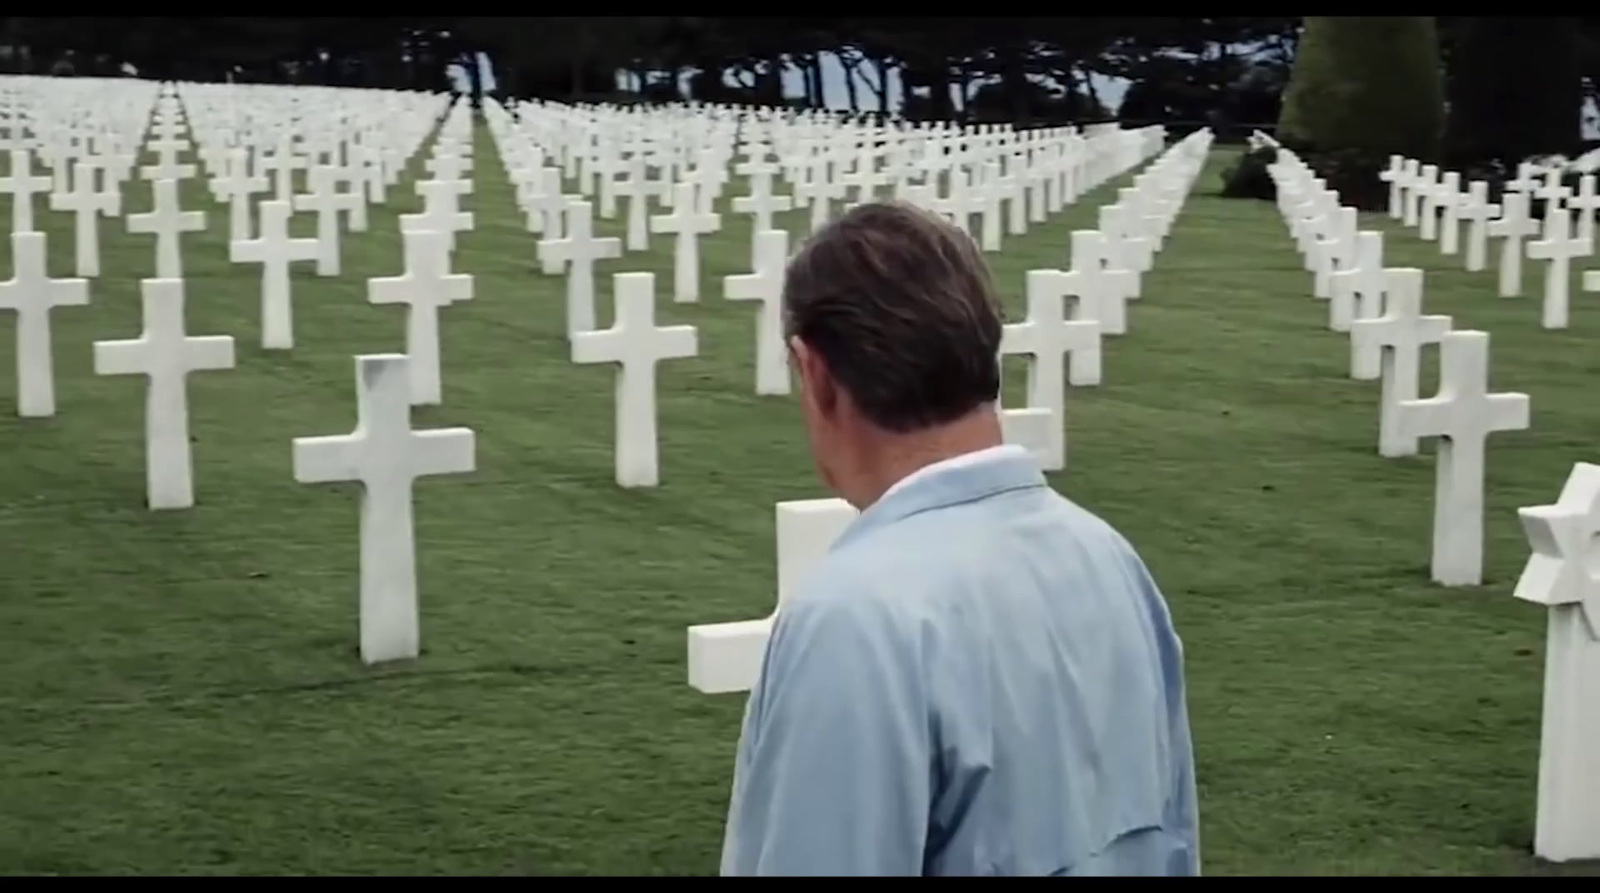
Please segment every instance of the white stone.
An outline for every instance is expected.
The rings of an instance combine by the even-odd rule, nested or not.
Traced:
[[[229,242],[229,260],[234,263],[258,263],[262,265],[261,305],[261,347],[270,350],[288,350],[294,347],[294,334],[290,270],[290,263],[316,261],[318,254],[318,241],[314,239],[291,239],[288,235],[288,225],[291,212],[289,201],[263,201],[259,206],[260,220],[258,238]]]
[[[1439,223],[1439,246],[1442,255],[1456,255],[1459,250],[1460,226],[1460,211],[1463,195],[1460,186],[1460,174],[1454,171],[1450,171],[1443,174],[1437,191],[1438,195],[1437,202],[1441,211]]]
[[[1418,227],[1418,237],[1428,241],[1433,241],[1437,238],[1439,170],[1436,165],[1428,164],[1422,166],[1415,188],[1416,220]]]
[[[341,193],[336,188],[333,169],[320,165],[311,169],[309,176],[310,193],[293,196],[293,209],[297,211],[310,211],[316,214],[316,240],[317,246],[316,271],[319,276],[338,276],[341,270],[340,211],[350,209],[359,198],[352,193]]]
[[[786,265],[789,257],[789,235],[786,230],[768,230],[753,233],[756,259],[754,273],[724,277],[725,299],[758,301],[761,305],[757,315],[756,348],[756,394],[761,395],[788,395],[791,391],[791,380],[782,322],[782,292]]]
[[[1467,224],[1466,249],[1463,268],[1471,273],[1485,270],[1490,221],[1500,213],[1500,205],[1488,202],[1488,184],[1483,181],[1474,181],[1469,184],[1467,192],[1459,207],[1458,213]]]
[[[1379,180],[1389,183],[1388,216],[1393,219],[1401,219],[1403,212],[1404,190],[1404,168],[1405,160],[1401,155],[1391,154],[1389,160],[1389,166],[1386,170],[1379,173]]]
[[[50,310],[58,306],[79,306],[88,304],[88,287],[85,279],[50,279],[46,267],[46,237],[42,232],[11,233],[12,279],[0,281],[0,308],[16,311],[16,355],[17,411],[21,417],[52,417],[56,408],[53,372],[53,355]]]
[[[99,275],[100,263],[98,216],[118,216],[121,212],[120,190],[112,188],[102,191],[95,189],[95,166],[80,159],[73,166],[72,191],[65,193],[52,193],[48,199],[52,210],[73,212],[75,216],[75,272],[78,277],[93,278]]]
[[[1444,335],[1440,344],[1440,391],[1436,397],[1400,402],[1396,419],[1403,437],[1440,437],[1435,456],[1436,483],[1431,570],[1432,580],[1446,586],[1473,586],[1481,584],[1483,556],[1483,505],[1486,441],[1492,432],[1522,430],[1529,428],[1529,397],[1519,393],[1488,394],[1489,333],[1474,331],[1457,331]]]
[[[619,487],[655,487],[659,481],[656,385],[656,365],[661,360],[697,356],[697,333],[693,326],[656,327],[654,273],[623,273],[614,275],[615,324],[605,330],[574,333],[570,340],[573,363],[618,363],[615,405],[615,474]]]
[[[1058,437],[1054,432],[1064,424],[1050,409],[1042,407],[1027,407],[1015,409],[1004,409],[1001,399],[997,398],[995,409],[1000,422],[1003,443],[1023,447],[1047,471],[1060,471],[1064,466],[1051,467],[1052,445]],[[1002,394],[1004,388],[1002,375]]]
[[[415,188],[424,200],[424,209],[421,213],[401,215],[399,219],[402,234],[413,231],[434,231],[444,233],[447,250],[453,251],[455,246],[455,232],[469,231],[475,227],[475,218],[472,213],[459,211],[457,204],[459,193],[450,181],[424,181],[416,184]]]
[[[614,237],[593,237],[593,208],[587,200],[573,199],[567,202],[565,235],[559,239],[540,241],[544,260],[566,267],[566,316],[568,337],[577,332],[593,330],[596,326],[594,265],[597,260],[621,258],[622,254],[622,241]]]
[[[1329,275],[1330,310],[1329,325],[1335,331],[1348,331],[1355,320],[1375,318],[1381,313],[1387,278],[1383,265],[1383,238],[1379,231],[1361,231],[1356,234],[1353,263]],[[1369,380],[1379,377],[1379,354],[1375,348],[1369,349],[1352,339],[1351,377],[1360,380]]]
[[[1522,277],[1523,240],[1540,234],[1539,224],[1529,216],[1529,200],[1526,193],[1507,191],[1502,197],[1500,218],[1489,224],[1489,235],[1503,239],[1499,264],[1499,296],[1504,297],[1520,296]]]
[[[1421,316],[1423,271],[1415,268],[1393,268],[1383,271],[1388,304],[1382,316],[1353,322],[1351,328],[1353,359],[1352,378],[1369,379],[1380,375],[1368,375],[1369,370],[1381,373],[1382,389],[1380,401],[1379,455],[1390,458],[1417,455],[1418,437],[1405,435],[1398,421],[1400,404],[1417,398],[1422,345],[1438,343],[1453,326],[1450,316]],[[1372,370],[1353,361],[1357,353],[1381,358],[1380,369]]]
[[[232,369],[235,364],[234,339],[227,336],[186,336],[184,282],[180,280],[142,279],[143,331],[139,339],[94,342],[94,370],[97,375],[146,375],[145,448],[148,508],[155,510],[192,508],[194,500],[186,376],[195,371]]]
[[[1065,412],[1065,356],[1082,354],[1090,359],[1081,367],[1082,376],[1074,385],[1094,385],[1100,382],[1101,333],[1099,323],[1093,320],[1071,321],[1066,319],[1063,299],[1072,287],[1072,274],[1054,270],[1029,270],[1025,278],[1027,316],[1023,322],[1007,324],[1002,329],[1001,355],[1022,354],[1027,356],[1026,407],[1049,409],[1054,420],[1044,445],[1046,456],[1043,465],[1047,470],[1061,470],[1066,463]]]
[[[1344,299],[1335,299],[1333,287],[1333,275],[1339,271],[1352,268],[1358,262],[1358,211],[1352,207],[1341,207],[1335,211],[1324,234],[1317,236],[1313,248],[1315,255],[1313,293],[1315,297],[1330,299],[1329,318],[1329,330],[1340,332],[1348,331],[1349,323],[1354,317],[1353,293],[1347,292]]]
[[[1555,504],[1517,510],[1532,553],[1515,587],[1514,597],[1549,607],[1534,855],[1552,862],[1600,859],[1600,722],[1600,466],[1578,462],[1574,467]]]
[[[1070,237],[1072,271],[1080,276],[1075,285],[1078,307],[1077,318],[1092,318],[1100,323],[1103,335],[1121,335],[1127,333],[1127,302],[1138,297],[1141,279],[1137,272],[1123,266],[1117,255],[1117,240],[1104,232],[1095,230],[1075,230]]]
[[[1576,195],[1567,201],[1567,205],[1577,216],[1577,238],[1593,241],[1595,233],[1595,211],[1600,208],[1600,194],[1597,195],[1596,176],[1592,174],[1585,174],[1580,177]]]
[[[413,512],[413,487],[416,477],[474,471],[475,467],[475,433],[467,428],[414,431],[410,425],[408,357],[396,355],[357,356],[358,424],[350,435],[295,438],[293,445],[294,478],[301,483],[359,481],[363,486],[360,514],[360,654],[366,664],[418,657],[420,645]]]
[[[770,174],[763,171],[752,174],[749,180],[750,195],[732,198],[731,208],[736,213],[753,215],[752,228],[752,266],[756,268],[759,264],[756,234],[773,229],[772,218],[774,213],[792,210],[793,200],[788,196],[776,196],[772,194]]]
[[[1413,159],[1407,159],[1403,167],[1404,175],[1405,192],[1401,215],[1402,225],[1408,227],[1413,227],[1417,225],[1417,210],[1420,197],[1418,191],[1421,175],[1420,161]]]
[[[30,232],[34,230],[33,207],[33,195],[49,192],[53,184],[50,176],[32,176],[31,153],[26,149],[11,149],[10,154],[10,165],[8,177],[0,178],[0,192],[11,195],[12,211],[12,233]]]
[[[230,212],[229,241],[244,241],[251,237],[251,214],[254,194],[268,191],[269,184],[265,175],[251,175],[248,150],[242,148],[228,149],[225,172],[215,182],[214,190],[219,199],[228,202]]]
[[[794,591],[806,574],[819,564],[835,541],[859,515],[845,500],[835,498],[781,502],[776,505],[777,557],[777,606],[771,616],[757,620],[699,625],[688,627],[688,681],[691,687],[708,695],[752,690],[758,680],[772,626],[788,595]]]
[[[1527,243],[1527,256],[1532,259],[1547,261],[1541,316],[1541,327],[1548,329],[1564,329],[1568,326],[1570,291],[1570,272],[1572,260],[1592,254],[1593,244],[1581,238],[1570,238],[1570,214],[1563,210],[1559,210],[1548,216],[1544,238]]]
[[[375,304],[404,304],[407,308],[406,340],[411,403],[415,405],[436,405],[442,401],[442,376],[440,354],[438,311],[450,304],[473,299],[474,281],[471,275],[450,273],[450,251],[445,232],[414,229],[403,234],[405,272],[399,276],[368,279],[368,302]]]
[[[182,279],[181,234],[188,232],[200,232],[206,228],[206,214],[201,211],[182,211],[179,204],[177,181],[171,179],[153,180],[152,187],[154,200],[152,211],[128,215],[126,219],[127,231],[134,234],[154,234],[156,238],[156,279]]]
[[[674,274],[674,301],[684,303],[698,301],[700,282],[700,262],[698,236],[716,232],[720,225],[718,214],[697,212],[695,186],[691,183],[679,183],[675,188],[674,212],[669,215],[654,216],[650,218],[651,233],[675,235]]]

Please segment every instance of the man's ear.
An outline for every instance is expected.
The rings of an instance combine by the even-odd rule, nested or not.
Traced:
[[[789,348],[800,379],[803,398],[814,405],[817,411],[829,416],[834,412],[838,399],[838,392],[821,356],[797,336],[789,338]]]

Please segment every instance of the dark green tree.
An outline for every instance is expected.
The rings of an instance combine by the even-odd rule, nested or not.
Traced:
[[[1300,153],[1349,204],[1375,209],[1386,194],[1376,176],[1392,153],[1432,160],[1438,156],[1443,122],[1443,88],[1437,28],[1432,16],[1307,16],[1278,123],[1277,137],[1288,147]]]

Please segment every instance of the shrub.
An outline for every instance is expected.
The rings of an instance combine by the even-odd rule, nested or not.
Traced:
[[[1277,160],[1277,150],[1270,146],[1243,153],[1235,165],[1223,174],[1223,184],[1220,195],[1225,198],[1244,198],[1270,200],[1276,197],[1276,188],[1267,168]]]

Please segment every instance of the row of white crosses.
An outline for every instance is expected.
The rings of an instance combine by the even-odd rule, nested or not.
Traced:
[[[1489,336],[1485,332],[1453,331],[1450,317],[1422,315],[1423,272],[1416,269],[1383,267],[1381,233],[1353,230],[1354,209],[1345,207],[1304,162],[1287,149],[1278,148],[1277,161],[1268,168],[1277,186],[1278,206],[1300,249],[1310,255],[1307,266],[1324,270],[1331,298],[1330,329],[1347,333],[1351,344],[1351,377],[1359,380],[1382,379],[1379,418],[1379,455],[1389,458],[1417,455],[1420,437],[1441,437],[1436,453],[1436,483],[1431,568],[1432,580],[1447,587],[1481,584],[1483,561],[1483,501],[1486,439],[1493,432],[1526,429],[1529,425],[1529,399],[1524,393],[1488,394]],[[1417,394],[1422,346],[1440,344],[1440,393],[1423,399]]]
[[[1086,230],[1072,233],[1072,271],[1033,270],[1026,273],[1027,319],[1004,326],[1001,353],[1028,355],[1028,409],[1001,411],[1007,440],[1027,447],[1048,470],[1065,467],[1064,379],[1075,386],[1100,383],[1104,306],[1113,301],[1118,307],[1131,293],[1122,285],[1138,270],[1120,267],[1120,253],[1113,248],[1121,234]],[[694,689],[709,694],[747,691],[755,684],[772,626],[787,596],[853,522],[857,511],[841,498],[779,502],[776,507],[777,557],[777,603],[771,616],[755,620],[695,625],[687,629],[687,680]],[[1212,138],[1210,131],[1199,131],[1167,150],[1119,199],[1134,221],[1131,228],[1157,250],[1203,166]],[[788,378],[776,330],[782,267],[787,258],[787,232],[769,229],[757,234],[758,273],[724,280],[728,298],[747,297],[765,302],[759,327],[767,340],[758,339],[758,381],[776,389],[780,376],[786,394]],[[1069,318],[1063,299],[1075,296],[1075,310]]]
[[[476,435],[470,428],[415,430],[410,427],[411,406],[440,403],[443,397],[439,344],[439,310],[474,297],[473,277],[449,271],[457,213],[401,216],[405,271],[398,276],[369,279],[368,301],[375,304],[400,304],[407,308],[406,353],[355,357],[359,423],[350,435],[297,438],[294,442],[294,476],[301,483],[359,481],[363,487],[360,518],[359,587],[359,647],[362,660],[368,664],[416,658],[420,652],[420,611],[418,602],[412,491],[417,477],[475,471]],[[462,179],[471,138],[471,120],[459,106],[446,116],[426,167],[439,178],[418,183],[421,193],[457,196],[471,191],[471,181]]]
[[[670,200],[671,213],[648,216],[649,232],[675,235],[673,300],[682,304],[700,300],[699,238],[720,230],[722,220],[715,207],[733,155],[744,154],[733,170],[750,179],[752,194],[742,197],[762,227],[752,233],[752,274],[729,277],[725,292],[730,299],[758,301],[756,393],[779,395],[789,393],[789,377],[778,318],[782,273],[789,251],[788,233],[772,226],[771,188],[785,136],[766,119],[751,117],[751,126],[767,125],[758,140],[735,147],[735,135],[715,110],[698,114],[669,108],[655,119],[661,133],[617,128],[615,119],[556,105],[524,104],[513,112],[490,100],[484,114],[531,230],[544,235],[537,245],[540,270],[566,274],[567,327],[574,363],[618,363],[616,480],[623,487],[655,486],[659,480],[655,369],[660,360],[695,356],[698,348],[692,326],[656,327],[653,274],[618,274],[613,282],[617,321],[605,331],[595,331],[595,262],[623,256],[623,240],[593,234],[593,205],[579,194],[564,194],[567,173],[576,173],[580,192],[598,193],[602,210],[607,206],[605,184],[615,171],[629,170],[641,189],[622,189],[630,204],[630,220],[643,215],[651,197]],[[1099,149],[1084,155],[1082,164],[1049,169],[1070,180],[1069,185],[1047,187],[1038,193],[1064,203],[1073,189],[1085,191],[1145,160],[1160,147],[1161,128],[1126,131],[1111,127],[1089,140],[1070,133],[1064,137]],[[1176,205],[1164,191],[1172,184],[1165,178],[1159,187],[1129,189],[1125,225],[1114,216],[1108,229],[1106,273],[1117,273],[1125,252],[1130,273],[1147,265]],[[841,176],[832,166],[836,156],[803,144],[816,182],[857,176],[857,202],[877,197],[861,150],[855,153],[858,170]],[[904,173],[925,167],[906,162],[898,189],[914,201],[935,187],[914,184]],[[1055,439],[1038,441],[1041,455],[1059,469],[1063,463]],[[996,134],[978,131],[965,135],[975,159]],[[928,168],[949,177],[952,170],[966,171],[944,155],[946,145],[939,143],[940,165]],[[595,157],[614,143],[632,146],[628,159]],[[1158,230],[1150,236],[1140,235],[1153,219]],[[893,132],[871,134],[893,144]],[[1032,136],[1029,141],[1042,147],[1055,144]],[[835,134],[838,145],[861,146]],[[818,131],[807,124],[806,139],[815,139]],[[953,218],[964,227],[965,214]]]
[[[471,279],[448,273],[448,231],[405,225],[407,270],[402,276],[373,280],[369,286],[371,302],[409,304],[408,354],[357,358],[360,417],[356,431],[345,437],[300,439],[295,442],[295,476],[300,481],[359,480],[364,484],[361,542],[361,651],[367,663],[416,656],[418,647],[410,490],[416,476],[472,470],[473,432],[463,429],[411,432],[408,407],[417,402],[438,402],[436,311],[471,296]],[[189,148],[183,136],[184,107],[173,84],[147,96],[154,108],[154,149],[160,161],[143,170],[152,177],[157,206],[145,228],[158,239],[158,278],[142,280],[145,325],[140,339],[95,343],[95,369],[100,375],[139,374],[147,376],[146,449],[148,505],[153,509],[186,508],[194,503],[185,377],[192,372],[234,366],[232,337],[195,338],[185,335],[179,233],[204,227],[204,215],[176,208],[176,183],[198,171],[179,157]],[[23,413],[38,402],[40,380],[50,389],[48,317],[38,308],[87,301],[85,280],[51,280],[45,275],[43,234],[21,231],[12,235],[17,259],[13,280],[0,285],[0,306],[16,305],[24,313],[19,330],[19,363],[46,368],[45,376],[22,377]],[[286,239],[292,201],[274,200],[261,203],[261,238],[235,240],[230,252],[265,264],[263,327],[266,339],[291,347],[285,259],[319,260],[322,256],[304,240]],[[434,156],[457,158],[470,140],[470,122],[458,115],[446,120]],[[405,141],[419,140],[449,100],[426,96],[409,105],[425,123],[400,135]],[[240,92],[214,96],[213,108],[249,104],[248,87]],[[207,153],[204,142],[196,156],[238,165],[241,149]],[[304,158],[315,162],[329,150],[307,138]],[[210,135],[225,145],[240,134],[223,123]],[[308,132],[318,118],[304,109],[296,132]],[[102,86],[131,100],[125,81]],[[29,167],[19,167],[11,179],[30,177]],[[315,184],[320,166],[311,163],[311,180]],[[405,151],[389,157],[403,164]],[[144,123],[129,125],[142,135]]]
[[[1572,262],[1594,255],[1595,217],[1600,205],[1596,174],[1579,175],[1576,191],[1562,183],[1566,165],[1556,164],[1543,168],[1531,162],[1520,163],[1517,176],[1506,183],[1500,202],[1490,203],[1487,181],[1462,182],[1461,174],[1395,154],[1379,177],[1389,185],[1388,216],[1416,229],[1420,239],[1437,242],[1443,255],[1461,254],[1461,226],[1466,225],[1464,265],[1469,272],[1485,270],[1489,237],[1500,238],[1498,295],[1508,298],[1522,294],[1522,258],[1545,261],[1541,325],[1549,330],[1568,327]],[[1585,291],[1600,291],[1600,271],[1586,271],[1581,282]],[[1542,219],[1535,219],[1530,211],[1535,200],[1544,201]]]
[[[1422,270],[1381,267],[1381,235],[1363,231],[1352,267],[1333,276],[1346,276],[1380,314],[1351,322],[1353,378],[1373,378],[1380,350],[1383,389],[1379,452],[1386,456],[1414,455],[1418,436],[1441,436],[1437,460],[1432,577],[1445,585],[1477,584],[1481,577],[1484,445],[1489,432],[1527,428],[1530,402],[1525,394],[1487,394],[1489,335],[1481,331],[1451,331],[1450,317],[1421,315]],[[1518,509],[1532,553],[1514,591],[1514,597],[1546,606],[1549,611],[1534,850],[1538,857],[1557,862],[1600,859],[1600,755],[1593,743],[1600,730],[1600,572],[1600,466],[1577,463],[1554,505]],[[1282,149],[1272,173],[1280,188],[1280,205],[1292,224],[1307,191],[1320,188],[1308,168]],[[1419,350],[1425,343],[1441,344],[1440,393],[1431,399],[1415,399]],[[1424,182],[1401,176],[1394,200],[1401,218],[1422,199],[1405,184]],[[1504,200],[1514,210],[1525,206],[1526,192],[1513,189]],[[1550,219],[1559,234],[1564,213]]]
[[[584,120],[565,107],[526,103],[513,113],[492,102],[485,113],[530,229],[545,236],[538,244],[540,267],[547,275],[567,272],[568,334],[593,328],[593,262],[648,248],[650,233],[675,237],[673,299],[688,304],[700,298],[700,238],[720,231],[723,221],[715,208],[735,156],[733,128],[719,128],[715,109],[696,121],[669,111],[660,119],[603,110]],[[815,121],[783,129],[775,122],[751,115],[731,171],[748,179],[750,194],[732,199],[731,210],[753,216],[752,235],[772,228],[772,214],[810,205],[813,230],[830,219],[835,201],[854,188],[854,203],[890,194],[907,199],[927,191],[925,202],[946,211],[965,230],[970,215],[980,215],[985,249],[998,251],[1001,202],[1008,200],[1012,234],[1024,233],[1029,219],[1040,221],[1079,194],[1142,160],[1163,143],[1161,128],[1105,131],[1091,141],[1071,132],[1033,131],[1026,137],[986,131],[941,136],[934,150],[911,141],[933,139],[894,131],[819,131]],[[599,195],[600,216],[611,217],[620,195],[628,200],[626,239],[593,236],[594,207],[585,195]],[[775,194],[775,176],[788,170],[794,195]],[[564,193],[564,182],[576,170],[579,193]],[[652,197],[672,214],[651,215]],[[936,195],[940,182],[949,183],[948,195]],[[755,238],[751,241],[751,263],[757,264]],[[649,130],[651,120],[660,121],[658,132]]]
[[[1026,404],[1023,408],[999,410],[1006,441],[1027,447],[1047,471],[1066,468],[1065,381],[1073,386],[1095,386],[1102,382],[1102,338],[1127,333],[1126,301],[1139,297],[1141,274],[1150,270],[1164,238],[1202,168],[1213,137],[1209,130],[1200,130],[1170,148],[1119,195],[1119,202],[1100,208],[1100,230],[1076,230],[1071,237],[1071,270],[1031,269],[1025,276],[1026,319],[1004,326],[999,354],[1027,356]],[[1065,305],[1073,298],[1070,313]]]

